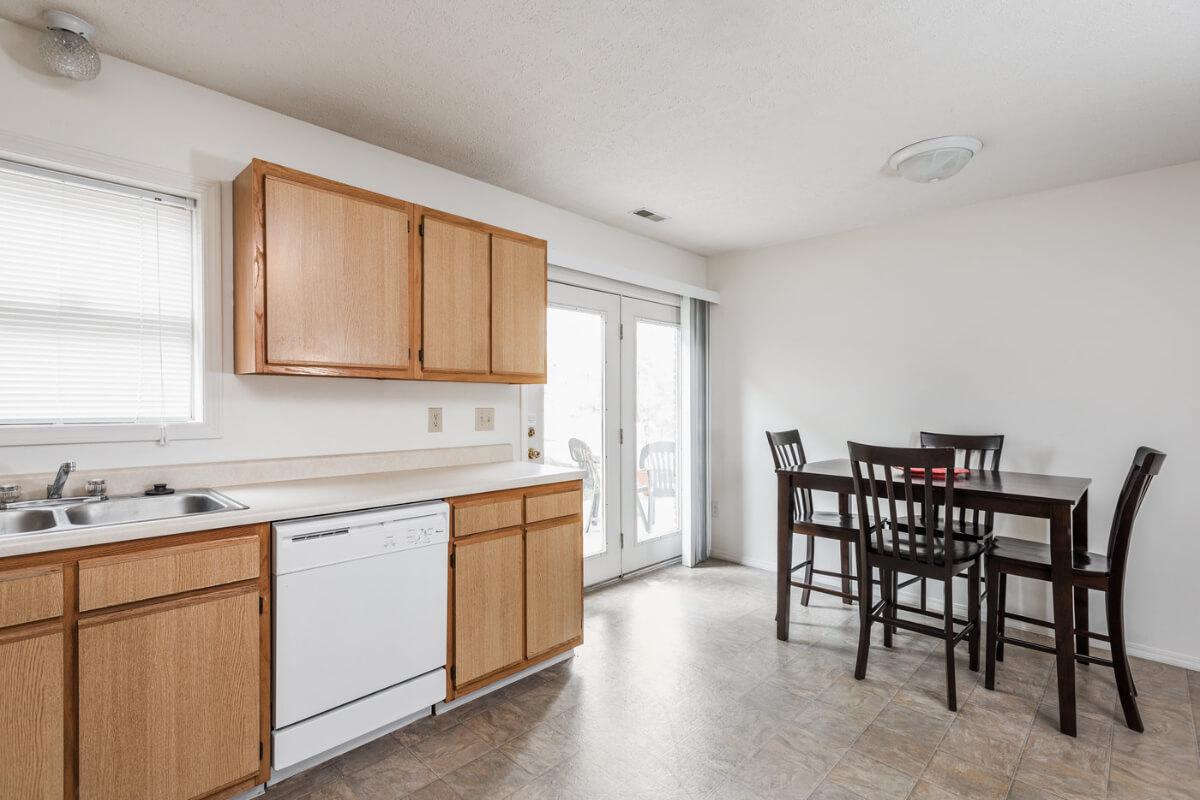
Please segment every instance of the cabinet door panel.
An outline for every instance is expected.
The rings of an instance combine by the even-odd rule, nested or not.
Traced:
[[[250,589],[227,589],[184,600],[170,601],[82,620],[79,629],[79,797],[83,800],[188,800],[257,774],[259,766],[259,611],[257,591]]]
[[[489,236],[484,232],[427,216],[424,220],[422,280],[423,284],[423,369],[429,371],[476,373],[487,373],[489,368],[489,299],[490,293]]]
[[[400,209],[269,176],[265,180],[266,320],[266,354],[268,362],[279,364],[397,368],[409,368],[411,347],[409,302],[408,215]]]
[[[465,540],[455,544],[455,628],[455,685],[461,686],[490,673],[521,661],[524,656],[524,546],[521,531],[478,541]]]
[[[63,796],[64,766],[63,658],[64,646],[63,633],[58,632],[0,642],[0,797],[36,800],[61,800]]]
[[[546,375],[546,327],[547,289],[546,250],[544,246],[499,236],[492,236],[492,295],[491,306],[492,372],[497,374]]]
[[[526,534],[527,592],[527,657],[531,658],[578,637],[582,632],[582,566],[583,554],[582,525],[578,520],[563,524],[529,529]]]

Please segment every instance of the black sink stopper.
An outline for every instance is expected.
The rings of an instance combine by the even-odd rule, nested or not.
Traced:
[[[151,489],[146,490],[144,494],[148,496],[168,495],[172,494],[176,491],[165,483],[155,483]]]

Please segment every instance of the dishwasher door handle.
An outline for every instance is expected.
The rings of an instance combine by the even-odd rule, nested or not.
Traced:
[[[294,542],[301,542],[322,539],[337,536],[348,535],[350,531],[349,527],[333,530],[295,536],[290,539]]]

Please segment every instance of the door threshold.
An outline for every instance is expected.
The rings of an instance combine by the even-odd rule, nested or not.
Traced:
[[[585,587],[585,592],[588,592],[614,585],[628,579],[639,577],[648,573],[678,564],[682,564],[682,556],[680,555],[652,564],[646,566],[604,581],[598,582]]]

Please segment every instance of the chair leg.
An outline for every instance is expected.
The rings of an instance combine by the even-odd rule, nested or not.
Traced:
[[[860,623],[860,630],[854,677],[858,680],[864,679],[866,675],[872,623],[871,610],[873,603],[873,582],[870,578],[871,569],[868,565],[862,572],[867,576],[858,581],[859,589],[858,595]]]
[[[1002,572],[998,575],[998,582],[995,589],[996,595],[997,618],[995,625],[997,633],[997,640],[995,652],[995,659],[1001,663],[1004,659],[1004,643],[1000,638],[1004,636],[1005,630],[1006,596],[1007,574]],[[993,590],[989,587],[989,601]]]
[[[1118,588],[1116,592],[1112,591],[1106,592],[1106,611],[1112,659],[1118,691],[1127,726],[1138,733],[1145,731],[1135,697],[1136,693],[1133,683],[1126,648],[1123,621],[1123,599]]]
[[[815,537],[809,534],[806,538],[806,559],[808,564],[805,570],[805,577],[804,582],[811,585],[813,581],[813,576],[815,544]],[[801,605],[806,607],[809,605],[810,593],[810,589],[806,588],[802,590],[801,601]]]
[[[994,691],[995,685],[996,656],[999,645],[997,641],[997,624],[998,584],[1001,577],[995,565],[989,560],[986,575],[986,617],[985,676],[984,684],[986,689]]]
[[[926,578],[921,577],[919,581],[919,598],[920,600],[919,605],[922,610],[927,610],[927,583]]]
[[[947,706],[950,711],[957,711],[955,667],[954,649],[955,650],[953,623],[953,579],[949,578],[944,583],[944,619],[947,693]]]
[[[969,664],[972,671],[978,672],[979,668],[980,633],[981,622],[980,617],[980,603],[979,578],[981,566],[977,559],[971,566],[968,575],[969,592],[968,599],[968,621],[974,626],[969,638]]]
[[[881,570],[880,579],[881,594],[885,604],[883,608],[885,618],[895,615],[894,605],[895,601],[893,580],[894,572],[887,570]],[[883,622],[883,643],[885,648],[891,648],[893,644],[893,625]]]

